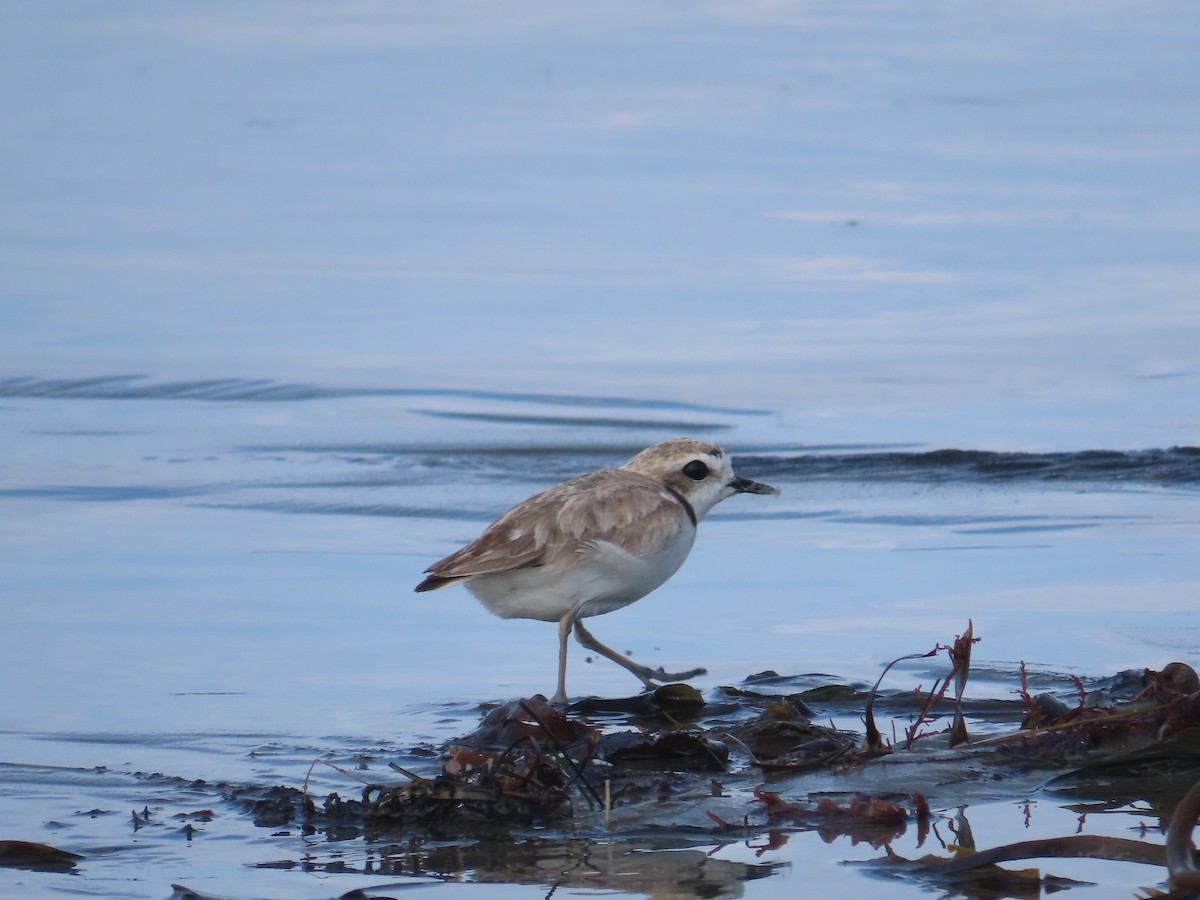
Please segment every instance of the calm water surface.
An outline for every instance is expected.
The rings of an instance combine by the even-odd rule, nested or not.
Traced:
[[[1015,4],[1002,11],[933,4],[901,14],[887,5],[701,3],[670,7],[455,3],[418,11],[365,1],[346,5],[13,5],[0,14],[0,89],[7,121],[0,180],[0,589],[6,649],[0,660],[0,837],[44,841],[88,856],[75,875],[0,869],[0,891],[27,896],[170,897],[173,883],[223,897],[328,897],[397,880],[364,872],[379,847],[262,829],[222,797],[221,783],[302,784],[314,759],[381,769],[475,728],[482,704],[553,690],[554,627],[492,618],[463,590],[413,595],[420,572],[529,493],[681,433],[725,444],[743,473],[781,486],[781,497],[734,497],[707,519],[688,565],[654,596],[596,622],[597,636],[645,661],[710,669],[695,685],[707,692],[766,669],[870,684],[890,659],[951,641],[972,619],[979,643],[973,697],[1011,698],[1020,661],[1052,685],[1198,657],[1200,509],[1200,320],[1197,11],[1191,4]],[[403,884],[443,896],[566,896],[603,890],[671,897],[699,871],[726,896],[856,895],[877,885],[859,865],[884,851],[846,840],[613,837],[586,833],[569,846],[531,841],[455,859],[424,849]],[[1077,831],[1127,836],[1158,820],[1145,803],[1085,817],[1036,785],[973,802],[966,812],[980,846]],[[1097,884],[1079,895],[1124,897],[1163,876],[1152,869],[1073,861],[1045,869]],[[571,654],[571,694],[620,697],[636,686],[624,671]],[[939,669],[913,664],[890,675],[892,687],[928,685]],[[313,788],[354,793],[343,774],[318,765]],[[944,833],[957,811],[951,794],[936,808]],[[888,881],[889,897],[924,894],[919,885]],[[562,860],[587,847],[588,877]],[[893,849],[918,856],[911,833]],[[800,800],[810,785],[778,786]]]

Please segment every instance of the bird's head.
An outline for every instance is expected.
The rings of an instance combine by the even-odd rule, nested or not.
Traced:
[[[677,438],[654,445],[639,453],[621,468],[653,478],[686,498],[699,520],[720,501],[738,493],[779,494],[778,488],[735,475],[729,455],[718,445],[690,438]]]

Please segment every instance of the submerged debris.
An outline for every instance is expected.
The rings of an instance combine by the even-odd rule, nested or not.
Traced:
[[[515,701],[498,706],[487,714],[476,731],[458,741],[463,747],[485,748],[502,750],[525,740],[551,744],[559,748],[574,748],[593,739],[597,729],[579,719],[569,718],[565,711],[549,704],[544,696],[538,695],[531,698]]]
[[[832,727],[815,724],[788,698],[776,703],[768,703],[757,718],[730,728],[727,733],[750,754],[750,764],[767,773],[792,773],[830,766],[855,748],[856,740],[854,736]]]
[[[1139,772],[1143,779],[1200,778],[1200,681],[1185,663],[1120,675],[1087,688],[1078,678],[1062,693],[1031,695],[1024,665],[1015,700],[972,701],[964,696],[975,637],[971,624],[950,643],[907,658],[929,658],[946,651],[951,666],[928,690],[883,692],[881,679],[870,689],[762,674],[706,698],[690,687],[674,685],[624,700],[581,702],[564,711],[539,696],[490,707],[476,730],[441,748],[438,771],[417,773],[392,765],[404,780],[364,784],[357,794],[314,797],[297,788],[242,789],[233,794],[265,828],[293,822],[340,838],[365,833],[376,839],[482,840],[524,829],[528,840],[558,830],[574,836],[664,829],[726,840],[734,834],[779,846],[795,831],[814,831],[828,842],[843,836],[887,852],[870,866],[921,883],[974,896],[1032,896],[1074,884],[1036,870],[1013,871],[999,864],[1019,859],[1082,856],[1171,866],[1172,887],[1187,891],[1198,878],[1190,838],[1200,804],[1200,786],[1172,823],[1167,849],[1145,841],[1076,835],[977,850],[962,808],[981,799],[1032,795],[1053,780],[1058,787],[1069,774],[1086,782],[1098,772]],[[904,859],[891,846],[913,826],[919,847],[933,834],[951,855]],[[893,717],[889,742],[874,717],[882,709]],[[865,725],[866,736],[836,724],[856,718]],[[950,844],[938,834],[939,821],[955,836]],[[994,728],[1005,721],[1015,730],[998,735]],[[1179,797],[1176,787],[1164,788],[1161,797]]]
[[[726,770],[729,757],[729,749],[724,743],[697,732],[674,730],[659,734],[648,734],[637,732],[622,732],[605,736],[600,740],[601,755],[604,760],[625,770],[654,771],[687,771]]]
[[[43,871],[68,871],[74,868],[77,861],[84,859],[80,855],[41,843],[18,840],[0,840],[0,866]]]
[[[473,821],[484,823],[500,821],[508,823],[558,817],[570,812],[570,799],[566,791],[569,781],[558,762],[533,741],[525,741],[503,753],[455,747],[449,749],[442,774],[432,779],[416,778],[406,785],[395,787],[370,785],[362,791],[362,816],[368,825],[416,823],[428,827]],[[345,804],[332,810],[327,799],[324,815],[346,818]]]
[[[1189,768],[1200,765],[1200,701],[1194,669],[1182,663],[1171,663],[1160,672],[1146,669],[1143,678],[1144,689],[1126,704],[1119,704],[1107,694],[1089,693],[1079,685],[1077,706],[1070,707],[1063,703],[1052,705],[1028,694],[1023,668],[1021,692],[1028,708],[1025,731],[983,742],[1000,748],[1009,755],[1054,765],[1069,765],[1077,769],[1167,762]]]
[[[701,773],[717,771],[782,778],[806,772],[855,773],[855,784],[876,783],[875,795],[860,801],[848,784],[842,809],[879,819],[879,797],[925,794],[967,770],[1003,768],[1014,760],[1074,771],[1170,761],[1178,768],[1200,768],[1200,699],[1194,671],[1180,662],[1125,682],[1115,695],[1077,689],[1075,705],[1052,706],[1029,695],[1024,669],[1019,694],[1027,723],[1040,720],[1040,725],[954,747],[966,732],[966,716],[971,707],[964,695],[971,645],[977,640],[970,625],[961,637],[920,657],[948,650],[952,669],[927,692],[884,696],[877,685],[868,693],[827,690],[742,697],[737,714],[758,708],[755,717],[725,721],[729,708],[717,704],[706,723],[677,727],[650,695],[644,696],[637,715],[645,719],[647,709],[659,709],[658,727],[613,729],[550,705],[542,696],[499,705],[486,713],[477,730],[443,748],[441,772],[424,776],[398,769],[408,780],[398,784],[366,783],[358,797],[345,798],[334,792],[320,802],[280,787],[245,800],[258,824],[277,828],[302,812],[307,824],[346,823],[364,826],[447,829],[551,820],[602,812],[610,822],[614,795],[619,805],[662,792],[644,779],[660,773],[695,780],[672,783],[701,785]],[[860,744],[857,735],[810,719],[813,706],[848,706],[865,697],[865,722],[871,732],[873,707],[880,704],[900,713],[905,695],[909,717],[903,751],[888,745],[875,727],[875,739]],[[953,683],[950,728],[931,730],[940,701]],[[766,807],[769,819],[778,818],[779,806],[768,803],[769,794],[756,789],[751,802]],[[725,802],[715,816],[724,822],[730,804]],[[755,687],[781,678],[757,677]],[[889,767],[873,778],[875,767],[886,761]]]
[[[827,842],[841,835],[849,836],[855,844],[863,840],[877,848],[888,845],[896,838],[905,833],[910,815],[909,811],[895,802],[874,796],[864,800],[853,794],[843,806],[831,797],[822,797],[815,805],[805,806],[786,801],[778,793],[755,790],[755,802],[762,803],[771,822],[786,821],[815,828]],[[925,808],[923,798],[918,798],[914,808],[920,810]]]

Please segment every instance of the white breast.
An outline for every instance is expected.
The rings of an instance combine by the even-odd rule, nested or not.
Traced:
[[[566,566],[541,566],[477,576],[466,583],[466,587],[494,614],[507,618],[513,617],[557,621],[578,604],[583,603],[582,616],[593,616],[619,609],[645,596],[662,584],[676,572],[687,558],[694,542],[696,529],[688,522],[653,556],[638,558],[616,545],[603,541],[594,541]]]

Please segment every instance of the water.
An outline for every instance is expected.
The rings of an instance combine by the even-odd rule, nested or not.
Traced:
[[[693,558],[654,596],[595,623],[598,638],[655,664],[709,666],[703,691],[766,669],[871,683],[889,659],[947,642],[974,620],[979,696],[1011,697],[1019,660],[1048,679],[1197,660],[1199,371],[1196,56],[1200,16],[1190,5],[893,9],[886,5],[695,4],[687,7],[454,5],[419,11],[366,2],[308,6],[12,5],[1,14],[0,84],[7,121],[0,180],[0,590],[6,651],[0,659],[0,837],[50,842],[90,857],[75,876],[0,869],[5,892],[167,897],[174,882],[218,896],[332,896],[395,879],[362,872],[378,848],[360,839],[336,847],[255,827],[214,785],[303,782],[313,758],[378,767],[473,729],[482,703],[553,690],[555,634],[545,623],[494,620],[463,590],[414,595],[421,571],[532,491],[684,433],[728,446],[743,474],[780,485],[781,497],[734,497],[705,520]],[[424,853],[421,890],[494,896],[609,889],[651,895],[663,862],[726,866],[727,895],[783,897],[801,877],[838,896],[872,885],[842,860],[878,858],[875,848],[802,835],[765,850],[765,837],[658,842],[580,836],[607,875],[571,880],[559,845],[526,843],[528,870]],[[982,846],[1074,831],[1078,814],[1034,790],[967,810]],[[1101,884],[1087,895],[1127,896],[1161,872],[1074,861],[1045,868]],[[627,673],[571,653],[570,693],[618,697],[635,687]],[[1134,803],[1085,827],[1113,835],[1158,819]],[[893,687],[929,684],[933,670],[913,664],[891,674]],[[314,787],[352,793],[340,772],[318,766]],[[311,858],[320,872],[260,865]],[[911,833],[894,849],[918,855]],[[135,831],[130,811],[153,811]]]

